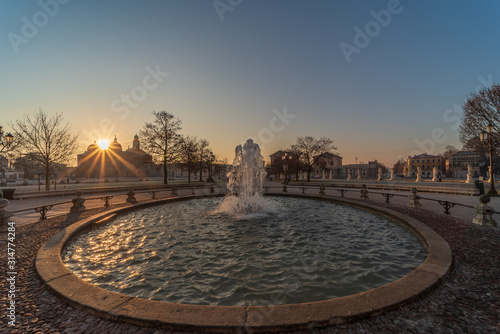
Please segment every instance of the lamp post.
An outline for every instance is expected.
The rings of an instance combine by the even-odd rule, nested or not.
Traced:
[[[3,152],[4,150],[8,151],[13,142],[14,136],[10,133],[4,136],[3,126],[0,126],[0,143],[1,147],[0,152]],[[4,166],[0,166],[2,170],[2,182],[5,182],[5,172],[6,170],[2,167]]]
[[[0,126],[0,144],[2,146],[2,150],[1,148],[0,152],[4,150],[4,148],[8,149],[12,145],[14,137],[11,133],[8,133],[8,134],[4,136],[3,126]]]
[[[209,163],[208,166],[208,177],[207,182],[213,182],[212,175],[212,162],[215,158],[215,156],[211,150],[209,154],[206,157]]]
[[[493,166],[493,158],[494,148],[495,146],[498,142],[494,139],[494,135],[492,131],[493,130],[493,126],[491,123],[486,126],[486,131],[482,131],[480,134],[480,138],[481,142],[486,144],[489,152],[490,162],[489,171],[490,177],[489,182],[490,186],[489,189],[488,194],[497,194],[495,187],[494,181]]]
[[[282,155],[283,165],[283,171],[284,175],[283,179],[282,184],[287,185],[288,183],[289,178],[288,173],[288,166],[289,158],[288,152],[285,152],[283,156]]]

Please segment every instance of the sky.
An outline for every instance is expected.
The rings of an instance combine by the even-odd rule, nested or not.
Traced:
[[[46,0],[34,1],[0,0],[0,124],[8,132],[12,122],[41,108],[49,114],[61,113],[79,135],[80,154],[95,140],[117,138],[124,148],[132,145],[133,136],[140,131],[144,124],[153,120],[152,111],[168,111],[183,121],[182,133],[208,140],[215,155],[232,160],[235,146],[250,138],[260,144],[264,157],[294,144],[298,136],[328,137],[332,139],[345,164],[375,160],[391,166],[400,158],[422,153],[438,154],[449,144],[461,149],[458,132],[462,104],[469,94],[500,79],[500,1],[396,1],[210,0],[120,1]]]

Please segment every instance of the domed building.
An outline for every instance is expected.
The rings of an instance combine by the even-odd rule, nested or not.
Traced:
[[[118,143],[116,135],[115,136],[114,141],[109,145],[107,149],[112,150],[116,152],[120,152],[124,149],[122,149],[122,145],[119,143]]]
[[[99,149],[100,148],[98,144],[97,144],[95,140],[94,143],[88,146],[87,151],[91,152]]]
[[[92,144],[88,146],[87,150],[83,153],[77,156],[78,162],[76,173],[78,177],[93,178],[98,178],[102,177],[109,178],[128,177],[133,176],[140,177],[157,175],[158,171],[157,166],[153,163],[152,156],[148,154],[140,148],[140,144],[139,137],[135,134],[133,142],[133,146],[124,151],[122,146],[118,141],[116,135],[113,142],[105,149],[100,148],[96,141]]]

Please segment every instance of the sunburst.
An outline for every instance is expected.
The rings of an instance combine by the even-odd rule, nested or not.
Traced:
[[[103,140],[99,140],[98,143],[97,143],[100,148],[100,149],[104,150],[108,148],[109,144],[110,144],[108,140],[104,139]]]

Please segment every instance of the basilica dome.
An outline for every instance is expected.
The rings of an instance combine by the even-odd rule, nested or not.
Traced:
[[[89,151],[93,151],[99,149],[99,144],[98,146],[95,140],[94,143],[88,146],[87,150]]]
[[[108,147],[108,149],[116,151],[122,151],[122,145],[117,141],[117,137],[115,136],[114,140]]]

